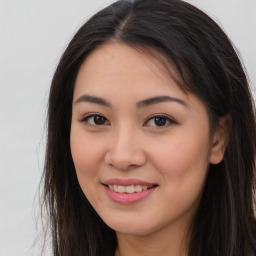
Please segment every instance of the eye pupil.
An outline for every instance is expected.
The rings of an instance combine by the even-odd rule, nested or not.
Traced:
[[[94,123],[97,125],[101,125],[105,124],[106,119],[104,117],[100,116],[95,116],[94,119]]]
[[[155,117],[155,121],[154,119],[156,125],[158,126],[162,126],[166,125],[166,120],[167,122],[166,118],[162,117]]]

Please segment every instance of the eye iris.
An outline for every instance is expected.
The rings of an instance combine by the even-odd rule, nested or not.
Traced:
[[[158,126],[162,126],[166,125],[166,120],[167,122],[166,118],[162,117],[155,117],[155,121],[154,119],[156,125]]]
[[[94,119],[94,123],[97,125],[103,125],[105,122],[105,118],[101,116],[95,116]]]

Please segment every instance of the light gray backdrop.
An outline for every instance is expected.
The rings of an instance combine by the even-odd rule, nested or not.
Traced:
[[[87,18],[112,1],[100,0],[57,0],[53,1],[27,0],[0,0],[0,256],[17,256],[38,255],[38,247],[32,245],[40,229],[40,224],[37,232],[34,215],[38,215],[38,196],[36,195],[43,166],[45,139],[44,125],[47,96],[52,75],[61,54],[74,33],[83,23]],[[255,88],[256,80],[256,20],[255,16],[256,0],[186,0],[200,7],[221,24],[241,53],[252,84]]]

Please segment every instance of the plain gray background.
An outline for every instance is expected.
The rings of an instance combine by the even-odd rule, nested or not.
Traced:
[[[33,246],[33,243],[41,229],[40,222],[36,224],[36,217],[38,213],[38,196],[37,192],[43,167],[45,139],[45,122],[47,97],[52,76],[62,52],[76,30],[95,12],[113,1],[99,0],[66,0],[50,1],[0,0],[0,256],[17,256],[38,255],[38,246]],[[222,26],[240,52],[249,75],[253,87],[256,83],[256,20],[255,16],[256,0],[186,0],[204,10]]]

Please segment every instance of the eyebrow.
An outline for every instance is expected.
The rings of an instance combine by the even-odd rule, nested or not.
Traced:
[[[76,100],[74,104],[80,103],[82,102],[86,102],[93,103],[109,107],[111,107],[111,104],[109,102],[102,98],[95,96],[85,94],[83,95]]]
[[[161,103],[166,102],[175,102],[185,106],[187,106],[187,105],[183,100],[173,97],[167,96],[163,95],[165,96],[157,96],[140,101],[136,103],[137,108],[146,107],[152,105]],[[109,102],[104,99],[96,96],[85,94],[81,96],[73,103],[75,104],[83,102],[86,102],[98,104],[103,106],[112,107],[112,106]]]
[[[149,106],[155,104],[166,102],[175,102],[181,104],[185,106],[187,106],[187,105],[183,100],[176,98],[168,96],[157,96],[155,97],[149,98],[141,101],[136,104],[138,108],[143,107]]]

